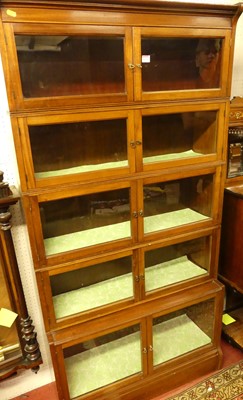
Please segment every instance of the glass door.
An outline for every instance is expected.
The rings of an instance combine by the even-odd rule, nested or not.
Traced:
[[[119,386],[119,382],[128,378],[133,381],[140,379],[143,373],[142,341],[141,334],[141,324],[137,323],[101,336],[93,338],[84,342],[64,349],[64,360],[70,399],[87,394],[95,390],[99,389],[116,382]]]
[[[213,342],[214,336],[214,323],[215,303],[214,299],[211,299],[179,310],[163,316],[155,316],[152,320],[152,338],[153,342],[152,346],[153,362],[153,366],[154,368],[167,362],[167,361],[175,359],[188,353],[199,349]]]
[[[134,265],[132,252],[127,252],[118,255],[120,257],[114,256],[99,258],[96,262],[92,261],[74,264],[74,265],[58,269],[49,273],[49,283],[51,291],[51,296],[55,317],[55,322],[61,319],[74,316],[78,314],[88,312],[89,317],[98,309],[101,314],[101,307],[108,311],[107,307],[112,306],[113,310],[119,308],[119,304],[131,304],[134,300]]]
[[[24,166],[28,180],[25,184],[30,188],[47,186],[55,184],[75,182],[79,179],[86,180],[94,180],[127,174],[135,169],[134,151],[129,144],[133,137],[133,113],[129,111],[117,111],[115,112],[98,112],[91,116],[89,113],[69,114],[59,115],[57,120],[56,116],[50,115],[43,117],[29,117],[25,119],[19,119],[20,134],[19,138],[23,147]]]
[[[165,107],[156,109],[148,109],[137,112],[137,133],[142,145],[142,163],[141,168],[146,171],[162,168],[207,162],[222,158],[222,135],[221,134],[224,130],[224,106],[220,105],[215,109],[215,105],[201,104],[199,106],[191,105],[185,105]]]
[[[99,103],[128,100],[131,96],[130,80],[132,76],[132,71],[125,67],[131,58],[127,43],[129,39],[130,30],[125,28],[112,26],[106,27],[80,25],[64,26],[60,25],[53,27],[42,26],[36,27],[25,25],[24,33],[20,24],[14,26],[14,36],[15,48],[12,49],[15,62],[10,67],[14,75],[19,74],[19,87],[15,88],[22,100],[18,107],[34,106],[49,107],[54,104],[62,105]],[[11,26],[6,26],[7,35],[11,35]]]
[[[131,237],[130,208],[130,196],[129,189],[122,189],[124,190],[104,192],[70,198],[51,202],[47,202],[40,204],[40,212],[44,236],[45,249],[47,256],[61,252],[104,243],[108,240],[112,241],[121,239]]]
[[[211,264],[211,254],[213,246],[213,239],[212,235],[202,236],[194,237],[196,238],[181,241],[165,246],[152,245],[149,250],[147,249],[143,252],[144,269],[145,295],[149,295],[160,289],[166,289],[173,285],[190,284],[191,280],[199,279],[205,277],[209,277]]]
[[[31,199],[30,207],[33,218],[33,227],[36,239],[35,244],[38,248],[39,260],[40,265],[48,263],[55,265],[82,255],[88,254],[93,256],[103,250],[111,251],[111,242],[113,250],[130,244],[137,239],[137,219],[132,217],[136,199],[133,182],[130,186],[129,182],[119,182],[116,184],[102,185],[100,186],[96,185],[88,189],[83,188],[83,191],[74,188],[68,193],[61,192],[60,196],[66,196],[57,198],[55,194],[53,199],[51,194],[47,195],[43,194]]]
[[[164,181],[157,181],[151,179],[146,181],[143,186],[143,207],[141,205],[143,217],[143,226],[144,236],[157,232],[168,231],[174,228],[181,228],[187,225],[197,224],[198,229],[203,224],[213,218],[213,209],[214,181],[214,173],[201,175],[179,179]]]
[[[228,61],[225,54],[227,54],[226,49],[230,45],[228,32],[217,30],[211,30],[187,29],[186,34],[185,31],[179,28],[170,29],[150,28],[138,28],[134,30],[134,35],[137,51],[135,55],[136,77],[135,89],[136,93],[136,99],[149,100],[147,99],[172,98],[193,98],[198,97],[198,91],[200,91],[200,97],[214,97],[226,93],[225,78],[228,68]],[[224,65],[224,73],[221,65]]]

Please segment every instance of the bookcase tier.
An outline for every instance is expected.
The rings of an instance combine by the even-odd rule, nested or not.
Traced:
[[[82,344],[87,350],[72,356],[65,359],[65,366],[69,384],[70,398],[74,398],[130,376],[141,373],[142,369],[141,358],[141,332],[136,332],[102,345],[96,346],[94,340]],[[211,343],[211,338],[202,331],[185,313],[153,327],[153,352],[154,366],[164,363],[172,359]],[[191,339],[185,341],[185,337]]]

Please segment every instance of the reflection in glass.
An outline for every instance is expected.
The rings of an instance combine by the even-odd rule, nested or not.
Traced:
[[[210,265],[211,243],[211,237],[203,237],[197,239],[175,244],[165,247],[154,249],[155,250],[146,251],[145,256],[145,288],[146,292],[161,288],[173,284],[182,282],[189,279],[205,275],[209,272]]]
[[[189,90],[195,89],[218,88],[220,84],[221,54],[222,48],[222,39],[214,38],[160,38],[156,37],[152,38],[142,37],[142,87],[143,91]]]
[[[16,35],[15,38],[17,50],[23,94],[25,98],[40,97],[67,96],[68,95],[97,95],[107,93],[125,93],[123,37],[112,36],[114,37],[65,36],[39,36]]]
[[[95,338],[70,348],[64,349],[65,364],[67,377],[69,387],[70,399],[89,392],[138,373],[142,372],[141,353],[141,348],[140,325],[135,325],[100,337]]]
[[[43,178],[70,174],[75,173],[97,171],[105,169],[128,166],[127,153],[127,132],[125,119],[116,119],[118,120],[92,121],[88,121],[75,123],[35,126],[29,126],[30,139],[35,175],[38,178]]]
[[[197,349],[211,343],[213,339],[214,317],[214,300],[209,300],[202,303],[197,304],[175,312],[165,316],[154,318],[153,323],[153,366],[157,365]]]
[[[144,116],[142,120],[143,150],[143,162],[147,163],[188,158],[193,158],[204,155],[211,154],[216,152],[217,111],[197,111],[195,112],[190,112],[171,114]]]
[[[130,218],[130,189],[121,189],[112,191],[97,193],[76,197],[41,203],[40,208],[46,255],[56,254],[58,253],[77,249],[121,239],[127,238],[131,236]]]
[[[186,224],[203,221],[211,217],[211,210],[213,190],[213,175],[204,175],[168,182],[162,182],[144,186],[144,234],[155,231],[177,227]]]
[[[12,358],[13,361],[16,357],[22,357],[22,351],[20,345],[18,333],[16,325],[14,318],[9,321],[8,319],[1,316],[0,335],[0,367],[4,366],[5,362],[9,362]],[[6,316],[8,312],[14,312],[12,308],[10,295],[7,286],[2,263],[2,257],[0,253],[0,282],[1,294],[0,309],[1,311],[6,310]]]
[[[114,302],[133,297],[133,288],[132,265],[131,257],[124,257],[68,272],[56,275],[50,277],[53,300],[56,318],[61,318],[109,304]]]

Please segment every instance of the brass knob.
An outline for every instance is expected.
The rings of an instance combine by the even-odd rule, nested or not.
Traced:
[[[128,64],[129,69],[134,69],[135,67],[135,65],[131,63]]]

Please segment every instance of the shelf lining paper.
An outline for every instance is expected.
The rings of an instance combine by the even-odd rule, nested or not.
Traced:
[[[109,242],[112,241],[131,237],[131,225],[129,221],[108,225],[101,227],[86,230],[62,235],[44,239],[44,243],[46,256],[48,256],[64,252]],[[144,218],[144,234],[156,231],[167,229],[190,223],[202,221],[208,219],[208,216],[203,215],[189,208],[183,209],[152,216]]]
[[[113,341],[99,346],[95,346],[95,339],[90,341],[91,349],[65,359],[65,365],[70,394],[70,398],[76,397],[138,373],[142,371],[141,361],[142,357],[141,352],[140,333],[136,332],[119,339]],[[211,339],[185,314],[184,314],[153,326],[153,365],[157,365],[211,343]]]
[[[118,301],[130,298],[133,298],[133,278],[132,273],[127,273],[92,285],[73,290],[54,296],[53,301],[56,319],[65,317],[89,310]],[[145,290],[149,291],[157,289],[192,278],[206,274],[206,270],[198,266],[189,260],[187,256],[182,256],[150,267],[145,269]]]

